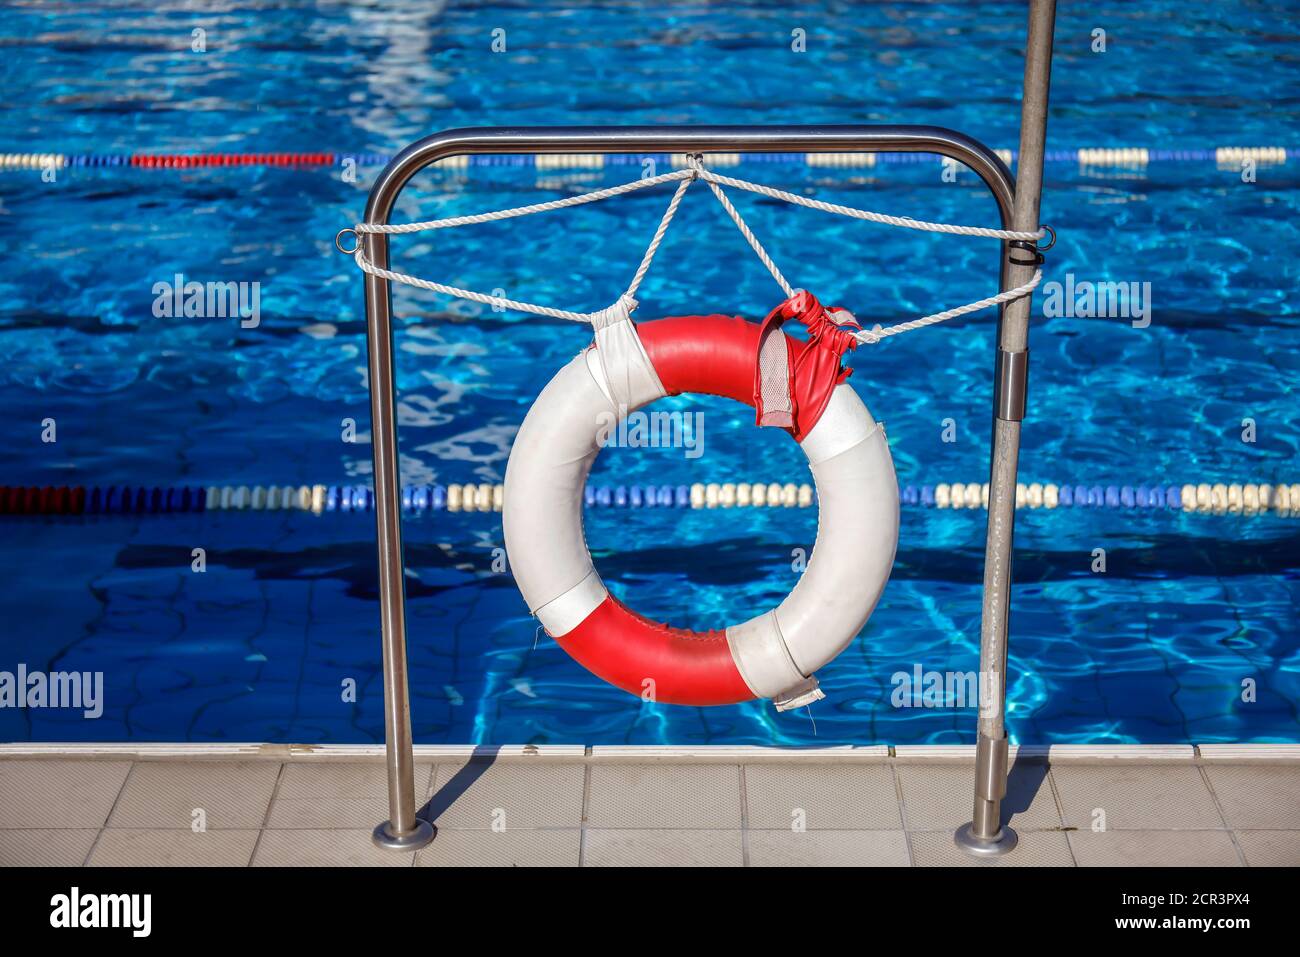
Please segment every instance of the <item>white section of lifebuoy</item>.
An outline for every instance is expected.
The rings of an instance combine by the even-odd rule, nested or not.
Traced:
[[[867,408],[850,385],[842,383],[832,391],[831,398],[816,425],[800,444],[811,466],[823,462],[847,450],[867,438],[877,427]]]
[[[582,522],[583,488],[599,449],[598,438],[601,427],[620,415],[603,380],[603,372],[592,351],[586,349],[558,372],[538,397],[516,436],[506,470],[503,526],[506,548],[514,578],[529,608],[551,635],[558,637],[575,628],[608,594],[593,566],[584,538]],[[642,381],[639,393],[631,396],[635,409],[663,396],[647,381]]]
[[[565,635],[581,624],[605,599],[608,593],[594,567],[579,583],[532,612],[551,635],[557,637]]]
[[[727,630],[735,662],[750,688],[763,697],[778,697],[796,682],[835,658],[861,630],[879,600],[894,560],[898,534],[899,510],[897,481],[884,433],[850,385],[837,386],[821,419],[800,445],[809,456],[818,496],[818,534],[809,562],[793,590],[776,609]]]
[[[630,318],[630,309],[635,306],[635,301],[623,296],[613,306],[592,315],[595,343],[595,347],[586,351],[588,360],[595,359],[599,370],[595,374],[603,390],[615,405],[632,406],[640,396],[660,397],[666,393]]]

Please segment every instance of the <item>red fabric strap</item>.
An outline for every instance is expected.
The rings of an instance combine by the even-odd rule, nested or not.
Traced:
[[[801,290],[772,310],[760,326],[755,361],[753,399],[757,425],[783,427],[799,442],[813,429],[829,402],[832,390],[852,373],[840,363],[844,353],[857,347],[857,341],[847,327],[860,328],[854,319],[838,322],[814,296]],[[807,341],[799,341],[783,335],[779,341],[775,338],[784,323],[791,318],[797,319],[809,329]],[[779,359],[782,343],[785,347],[786,369],[781,369]]]

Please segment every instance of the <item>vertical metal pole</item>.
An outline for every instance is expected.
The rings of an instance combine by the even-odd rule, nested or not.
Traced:
[[[1001,317],[995,379],[995,406],[981,630],[981,686],[972,823],[961,826],[954,837],[959,846],[976,855],[998,855],[1010,851],[1018,840],[1013,829],[1001,825],[1001,802],[1005,795],[1008,769],[1008,744],[1004,721],[1012,547],[1021,423],[1025,413],[1028,358],[1028,329],[1032,298],[1026,296],[1007,305]],[[1011,229],[1029,231],[1038,229],[1056,0],[1030,0],[1017,180]],[[1031,279],[1035,266],[1007,264],[1003,270],[1003,289],[1013,288]],[[1018,251],[1017,258],[1027,258],[1029,254]],[[1010,250],[1004,243],[1004,258]]]
[[[387,772],[390,818],[376,827],[372,835],[375,845],[393,850],[411,850],[427,845],[434,837],[431,823],[416,819],[412,736],[407,677],[403,554],[400,523],[400,474],[397,448],[390,288],[387,280],[367,274],[365,283],[374,470],[374,486],[378,547],[378,581],[381,615]],[[388,268],[388,236],[365,233],[366,253],[370,261]]]

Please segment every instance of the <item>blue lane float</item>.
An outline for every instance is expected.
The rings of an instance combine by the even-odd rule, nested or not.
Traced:
[[[319,514],[336,512],[373,513],[375,505],[374,491],[365,485],[243,486],[149,486],[0,486],[0,515],[131,514],[298,510]],[[1300,483],[1230,483],[1105,485],[1023,483],[1017,486],[1016,507],[1022,509],[1076,508],[1133,511],[1300,514]],[[622,485],[588,484],[584,491],[585,506],[599,509],[778,507],[807,508],[816,504],[815,489],[808,483],[696,483],[692,485]],[[449,511],[500,511],[505,491],[500,483],[410,484],[400,489],[401,510],[408,514]],[[907,508],[972,510],[988,508],[988,484],[977,483],[907,484],[900,489],[900,503]]]

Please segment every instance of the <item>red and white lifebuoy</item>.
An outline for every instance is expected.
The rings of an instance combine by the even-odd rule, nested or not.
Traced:
[[[822,697],[813,673],[844,650],[866,623],[888,580],[897,544],[899,511],[896,477],[884,433],[846,379],[839,357],[856,343],[812,296],[799,292],[759,324],[721,315],[668,318],[633,327],[624,302],[596,323],[596,343],[562,368],[537,398],[514,441],[506,472],[503,517],[506,547],[514,578],[532,614],[568,653],[596,676],[635,695],[651,692],[655,701],[692,705],[729,704],[757,697],[772,698],[782,710]],[[599,449],[598,426],[665,396],[684,392],[725,396],[756,407],[760,424],[778,425],[792,434],[808,457],[819,500],[818,534],[810,560],[793,589],[778,607],[727,629],[698,633],[646,620],[609,594],[593,566],[582,528],[583,489]],[[808,341],[788,338],[779,325],[795,317],[810,327]]]

